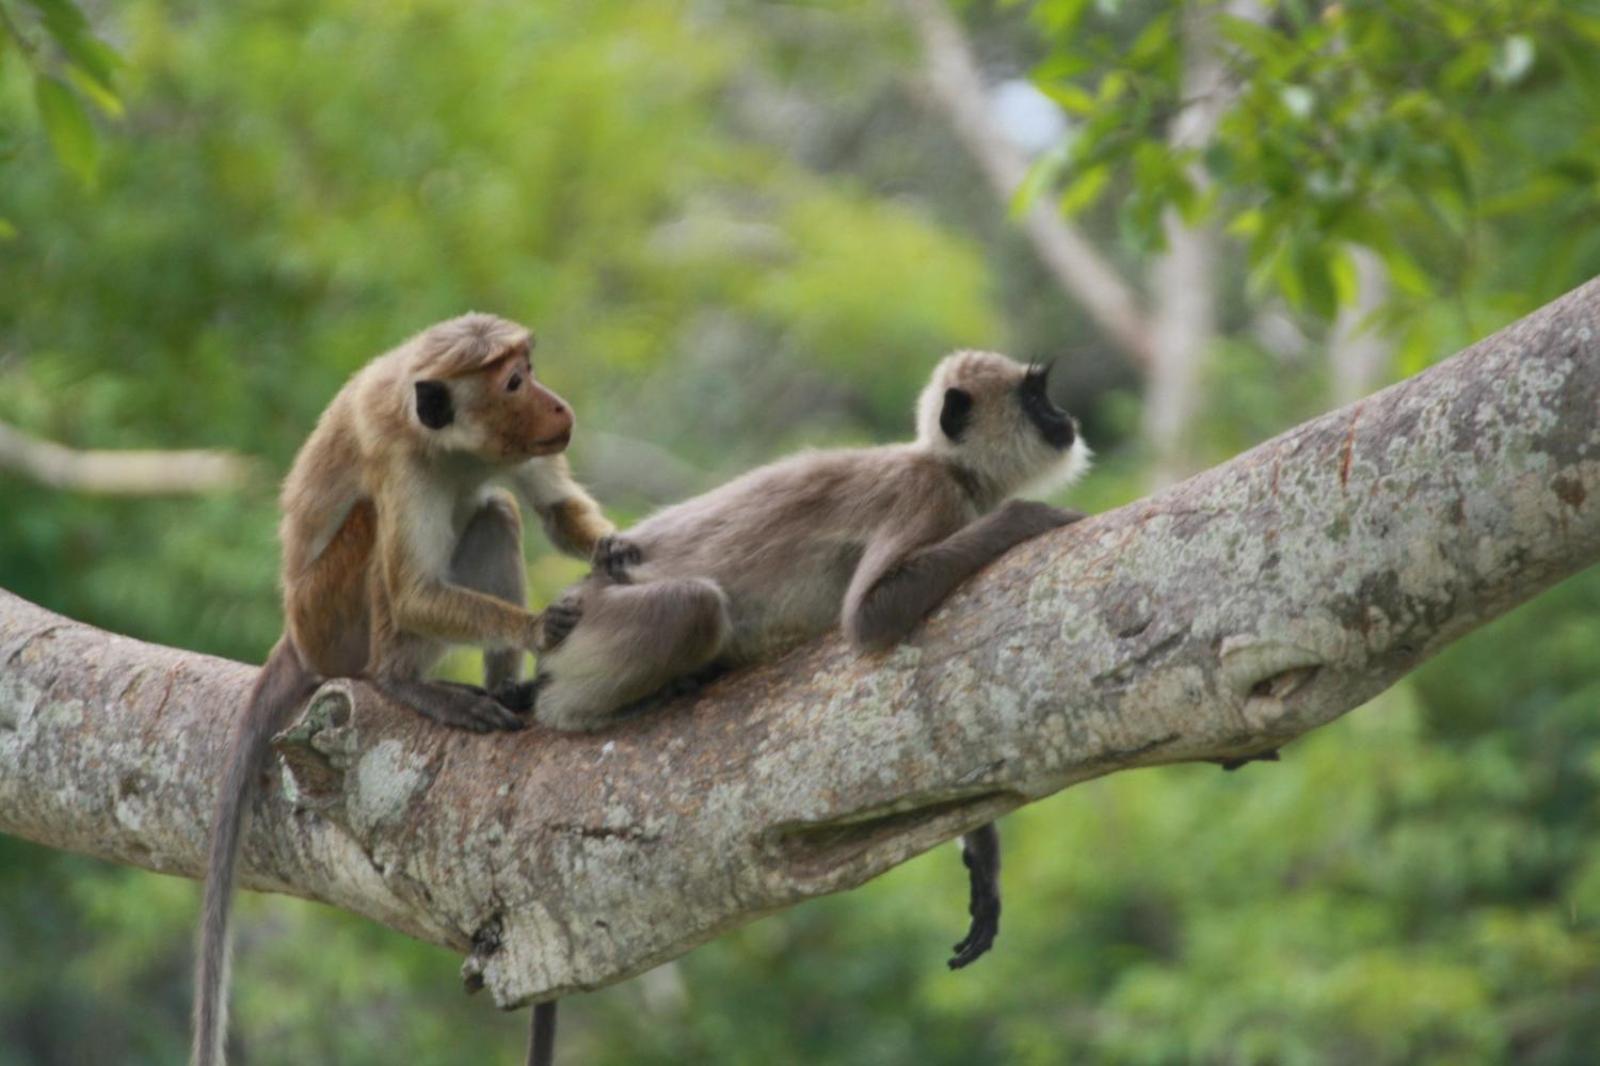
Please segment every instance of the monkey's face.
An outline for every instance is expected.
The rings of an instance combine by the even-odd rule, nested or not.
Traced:
[[[466,451],[495,464],[515,464],[531,458],[562,453],[570,441],[575,419],[569,405],[534,378],[528,346],[523,343],[476,371],[447,381],[420,381],[415,384],[418,421],[434,433],[439,444],[452,450]]]
[[[1071,482],[1087,469],[1089,453],[1080,436],[1076,420],[1051,399],[1048,392],[1049,365],[1026,366],[996,353],[964,350],[942,360],[919,403],[919,439],[985,477],[1007,493],[1034,482]]]

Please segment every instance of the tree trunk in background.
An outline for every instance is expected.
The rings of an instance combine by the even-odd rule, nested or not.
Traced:
[[[1301,426],[1165,492],[1037,539],[984,569],[899,648],[864,657],[833,635],[592,736],[528,732],[481,736],[439,729],[354,681],[327,683],[276,740],[276,758],[241,853],[246,886],[321,899],[468,956],[463,973],[504,1007],[613,983],[686,951],[721,932],[810,897],[852,887],[933,846],[1069,785],[1125,768],[1242,755],[1269,750],[1367,701],[1446,644],[1600,557],[1600,285],[1596,280],[1428,372]],[[106,634],[0,592],[0,832],[167,873],[197,875],[226,736],[256,671],[238,664]]]
[[[1332,396],[1337,405],[1348,404],[1374,391],[1389,372],[1393,354],[1393,346],[1389,337],[1372,321],[1372,317],[1389,299],[1389,276],[1381,258],[1368,248],[1356,246],[1351,249],[1357,280],[1356,301],[1352,306],[1342,307],[1332,326],[1328,343],[1328,356]]]
[[[940,106],[961,144],[979,167],[1003,207],[1008,207],[1029,171],[1028,159],[997,129],[990,115],[988,96],[978,65],[961,27],[941,0],[903,0],[903,5],[919,37],[925,57],[925,77],[931,96]],[[1135,291],[1104,256],[1046,200],[1030,205],[1019,222],[1026,237],[1067,298],[1078,305],[1135,366],[1144,370],[1151,362],[1153,340]]]
[[[1166,247],[1150,268],[1149,281],[1153,349],[1147,369],[1142,433],[1152,456],[1151,483],[1159,489],[1195,469],[1188,433],[1201,403],[1204,361],[1217,337],[1218,285],[1221,238],[1214,222],[1191,225],[1170,207],[1162,220]],[[1181,94],[1186,104],[1173,119],[1168,141],[1175,150],[1202,151],[1209,144],[1234,92],[1213,21],[1217,8],[1189,0],[1182,15],[1185,59]],[[1261,21],[1267,14],[1256,0],[1236,0],[1224,9],[1234,17]],[[1198,193],[1203,194],[1210,184],[1203,167],[1196,163],[1188,171]]]

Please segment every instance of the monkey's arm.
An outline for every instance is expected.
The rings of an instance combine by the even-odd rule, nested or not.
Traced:
[[[584,560],[592,559],[599,540],[615,531],[615,525],[606,519],[599,505],[573,478],[565,454],[533,459],[516,468],[508,477],[510,485],[527,507],[537,514],[548,537],[557,550]]]
[[[843,628],[856,647],[882,650],[904,638],[924,616],[947,597],[961,582],[1015,545],[1047,531],[1082,519],[1085,515],[1033,501],[1010,500],[995,511],[929,544],[928,529],[886,529],[869,545],[853,577],[844,602]]]
[[[392,495],[389,506],[379,505],[377,548],[383,580],[394,621],[401,630],[450,642],[493,648],[534,649],[541,640],[541,617],[502,599],[449,582],[451,544],[448,523],[428,512],[426,501]]]
[[[962,581],[1016,544],[1044,532],[1081,519],[1084,515],[1035,502],[1015,500],[940,539],[939,510],[926,511],[922,528],[889,526],[870,544],[852,580],[844,605],[844,629],[856,646],[878,649],[900,640]],[[964,968],[988,951],[998,934],[1001,904],[999,877],[1000,851],[997,828],[991,823],[963,837],[963,860],[969,873],[969,931],[953,950],[950,968]]]

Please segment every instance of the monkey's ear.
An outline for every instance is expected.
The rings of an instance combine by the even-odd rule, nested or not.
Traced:
[[[431,380],[420,380],[415,383],[416,408],[419,421],[429,429],[438,430],[450,425],[454,419],[454,407],[448,386],[441,381]]]
[[[973,398],[967,391],[953,387],[946,390],[940,418],[940,428],[951,441],[958,441],[967,427],[973,405]]]

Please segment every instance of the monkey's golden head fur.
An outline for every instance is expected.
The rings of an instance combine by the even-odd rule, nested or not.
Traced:
[[[491,314],[471,313],[436,324],[403,345],[408,412],[412,423],[435,449],[469,454],[492,463],[513,464],[565,450],[575,424],[570,406],[535,379],[530,358],[534,340],[526,328]]]
[[[1003,497],[1028,486],[1039,492],[1064,487],[1080,478],[1088,467],[1090,452],[1079,433],[1076,420],[1049,399],[1048,388],[1049,365],[1024,365],[1002,354],[964,349],[941,360],[917,403],[918,443],[962,466]]]

